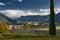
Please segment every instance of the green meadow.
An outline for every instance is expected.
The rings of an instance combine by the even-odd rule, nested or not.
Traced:
[[[5,34],[5,36],[4,34],[2,38],[0,38],[0,40],[60,40],[60,36],[54,36],[46,35],[42,35],[30,34],[22,35],[24,34],[19,35],[21,34]]]

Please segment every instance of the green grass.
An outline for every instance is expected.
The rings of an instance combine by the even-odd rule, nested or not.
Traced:
[[[42,35],[30,34],[25,34],[27,35],[21,34],[7,34],[3,35],[3,38],[0,38],[0,40],[60,40],[60,36],[52,36],[46,35]]]
[[[28,37],[39,37],[39,35],[35,34],[4,34],[3,37],[6,38],[20,38],[25,37],[23,38]]]
[[[43,38],[45,37],[41,37],[33,38],[35,37],[31,38],[25,37],[27,38],[6,38],[0,39],[1,40],[60,40],[60,37],[49,37]]]

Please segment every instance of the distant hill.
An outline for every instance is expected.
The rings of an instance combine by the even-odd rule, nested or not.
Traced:
[[[25,22],[32,21],[43,22],[49,22],[49,17],[51,16],[47,15],[46,16],[36,15],[32,15],[34,16],[29,15],[27,16],[22,16],[16,19],[18,22]],[[55,15],[55,21],[56,23],[60,23],[60,13],[56,14]]]
[[[55,15],[55,21],[56,23],[60,23],[60,11],[59,13]]]
[[[47,21],[46,18],[49,18],[46,16],[34,15],[33,16],[29,15],[30,16],[22,16],[16,20],[21,21],[38,21],[43,22],[44,20]]]
[[[38,15],[32,15],[22,16],[18,18],[14,19],[12,19],[5,15],[1,13],[0,14],[0,23],[2,21],[6,22],[10,24],[16,24],[17,22],[20,23],[25,23],[30,21],[41,22],[49,22],[49,17],[51,16],[47,15],[46,16]],[[60,23],[60,13],[56,14],[55,15],[55,21],[56,23]]]
[[[11,24],[17,23],[15,22],[17,21],[13,20],[7,16],[1,13],[0,14],[0,22],[3,22],[1,21]]]

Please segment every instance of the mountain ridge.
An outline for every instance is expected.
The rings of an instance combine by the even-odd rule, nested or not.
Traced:
[[[20,22],[23,21],[28,21],[26,22],[33,21],[44,22],[49,22],[50,21],[49,17],[50,19],[50,15],[43,16],[41,15],[35,15],[31,16],[30,15],[26,16],[22,16],[16,19],[19,23],[20,20]],[[57,14],[55,14],[55,23],[60,23],[60,12]]]
[[[7,23],[10,24],[16,23],[16,21],[3,14],[1,12],[0,15],[0,23],[2,21]]]
[[[49,21],[50,16],[49,15],[45,16],[39,15],[32,15],[22,16],[18,18],[14,19],[12,19],[5,15],[1,13],[0,14],[0,21],[4,21],[10,24],[17,24],[19,22],[20,23],[24,23],[32,21],[39,22],[48,22],[49,23],[50,19]],[[55,23],[60,23],[60,12],[57,14],[55,14]],[[4,20],[1,20],[2,19]]]

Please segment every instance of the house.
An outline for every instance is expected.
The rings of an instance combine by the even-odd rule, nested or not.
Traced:
[[[39,23],[37,22],[31,22],[33,21],[29,22],[26,24],[35,25],[39,25]]]

